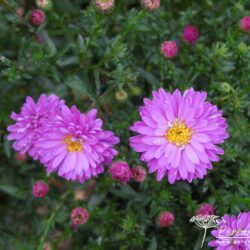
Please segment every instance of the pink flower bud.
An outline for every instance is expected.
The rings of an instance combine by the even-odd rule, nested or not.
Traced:
[[[174,216],[171,212],[165,211],[161,213],[159,219],[159,225],[162,227],[168,227],[172,225],[174,221]]]
[[[47,194],[49,190],[49,186],[43,181],[36,181],[33,186],[33,193],[34,197],[40,198],[41,197],[45,197]]]
[[[132,174],[129,166],[128,163],[121,161],[117,161],[112,164],[109,170],[110,174],[111,174],[113,179],[119,181],[123,184],[125,184],[131,180],[132,176]]]
[[[140,166],[136,166],[135,168],[131,169],[133,179],[137,182],[141,183],[142,182],[143,182],[146,176],[146,172],[144,168]]]
[[[89,215],[88,211],[85,208],[79,207],[72,209],[70,216],[73,229],[74,228],[79,225],[85,224],[88,220],[89,219]]]
[[[192,45],[196,43],[199,37],[199,32],[197,27],[191,25],[187,25],[184,29],[182,35],[183,40],[188,44]]]
[[[157,10],[160,6],[160,0],[141,0],[141,2],[144,8],[148,11],[153,11]]]
[[[166,42],[162,43],[161,47],[161,51],[164,56],[169,59],[174,58],[176,55],[178,51],[178,48],[176,42],[172,41],[164,41]]]
[[[250,31],[250,16],[247,16],[243,17],[240,21],[240,26],[241,30],[245,31],[246,32]]]
[[[33,10],[29,18],[29,22],[33,25],[35,26],[39,26],[43,23],[45,19],[45,15],[44,12],[38,9],[34,10]]]
[[[200,206],[197,210],[196,214],[199,215],[214,215],[215,211],[215,209],[213,205],[209,204],[204,204]]]
[[[114,4],[115,1],[113,0],[94,0],[94,4],[96,9],[101,12],[105,12],[109,11],[113,8]]]

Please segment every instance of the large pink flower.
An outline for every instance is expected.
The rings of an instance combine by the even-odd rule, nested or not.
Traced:
[[[206,101],[207,92],[194,91],[192,88],[185,91],[183,96],[177,88],[172,95],[161,88],[157,91],[153,91],[153,100],[145,98],[144,101],[145,106],[140,108],[140,114],[143,121],[136,121],[130,129],[140,134],[130,138],[130,144],[136,152],[141,152],[141,160],[148,163],[149,173],[157,172],[157,180],[160,181],[166,176],[171,184],[180,179],[190,182],[194,179],[200,178],[201,180],[206,174],[208,169],[212,169],[211,161],[219,161],[217,154],[222,154],[225,152],[215,144],[222,144],[229,135],[226,132],[227,124],[225,120],[222,116],[222,112],[217,107]]]
[[[231,217],[227,214],[222,217],[219,221],[219,225],[217,229],[214,230],[210,233],[217,239],[209,242],[208,245],[211,247],[213,247],[218,250],[250,250],[250,211],[246,212],[244,212],[239,214],[236,218],[236,216],[231,216]]]
[[[109,164],[117,153],[117,151],[112,147],[119,142],[119,138],[114,136],[113,132],[109,131],[104,131],[102,128],[102,120],[96,118],[97,110],[94,109],[83,115],[74,105],[71,109],[63,105],[61,112],[55,117],[50,126],[50,130],[46,132],[42,138],[36,143],[35,147],[41,157],[40,159],[47,169],[48,173],[58,171],[58,175],[68,180],[77,180],[82,183],[86,180],[103,172],[104,165]]]
[[[52,94],[48,96],[42,93],[36,104],[32,98],[28,96],[26,100],[21,109],[21,113],[19,114],[12,112],[11,117],[16,123],[14,125],[10,125],[7,129],[10,133],[8,136],[8,140],[15,140],[12,147],[22,155],[28,152],[29,155],[35,159],[38,159],[38,155],[33,146],[36,141],[43,135],[47,128],[48,123],[56,114],[64,104],[64,101],[60,100],[56,95]]]

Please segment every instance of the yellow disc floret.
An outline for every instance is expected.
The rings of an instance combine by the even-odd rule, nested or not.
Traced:
[[[170,142],[178,146],[178,147],[182,147],[184,145],[189,144],[192,135],[192,131],[191,129],[187,127],[185,123],[181,121],[175,120],[172,127],[170,127],[165,135],[165,138]]]
[[[82,151],[83,148],[82,143],[81,141],[77,140],[72,140],[72,136],[68,135],[65,139],[66,140],[64,140],[67,146],[68,151],[71,152],[78,152]]]

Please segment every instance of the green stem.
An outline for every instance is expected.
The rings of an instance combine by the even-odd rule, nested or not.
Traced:
[[[202,248],[204,244],[207,231],[207,228],[205,226],[204,235],[203,236],[201,248]]]
[[[67,191],[67,192],[62,195],[60,203],[57,205],[51,214],[47,221],[45,229],[40,239],[39,243],[38,250],[42,250],[43,249],[43,245],[48,234],[53,222],[57,212],[59,211],[64,203],[65,199],[67,198],[70,193],[70,192]]]

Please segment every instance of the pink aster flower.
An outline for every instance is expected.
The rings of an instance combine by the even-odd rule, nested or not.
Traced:
[[[231,217],[227,214],[222,217],[219,221],[218,223],[219,225],[217,229],[213,230],[212,230],[211,234],[217,239],[212,241],[211,241],[207,244],[211,247],[213,247],[218,250],[250,250],[250,211],[246,212],[244,212],[237,215],[239,216],[231,216]]]
[[[191,25],[187,25],[184,29],[182,36],[183,40],[188,44],[192,45],[196,43],[199,37],[199,32],[197,27]]]
[[[250,31],[250,16],[247,16],[243,17],[240,21],[240,26],[241,30],[245,31],[246,32]]]
[[[174,220],[174,216],[171,212],[167,211],[165,211],[161,213],[159,217],[159,225],[162,227],[169,227],[173,224]]]
[[[49,186],[43,181],[36,181],[33,186],[33,193],[34,197],[41,198],[45,197],[49,191]]]
[[[115,1],[113,0],[94,0],[94,4],[97,10],[102,12],[106,12],[109,11],[113,8],[114,4]]]
[[[166,41],[162,43],[161,47],[161,51],[164,56],[169,59],[174,58],[176,55],[178,51],[178,48],[176,42],[172,41]]]
[[[198,215],[214,215],[215,211],[215,209],[213,205],[209,204],[202,204],[198,209],[196,213]]]
[[[148,11],[153,11],[157,10],[160,6],[160,0],[141,0],[141,2],[144,8]]]
[[[7,138],[10,140],[14,140],[13,147],[18,152],[22,155],[28,153],[34,159],[38,159],[38,153],[34,149],[34,145],[38,138],[42,136],[46,131],[49,120],[56,115],[64,103],[65,102],[61,100],[54,94],[47,96],[43,93],[35,104],[34,100],[30,97],[27,97],[26,100],[21,109],[21,113],[19,114],[12,112],[11,117],[16,123],[14,125],[10,125],[7,129],[10,133]]]
[[[216,145],[223,143],[225,139],[229,137],[226,131],[227,125],[225,118],[223,118],[222,113],[217,107],[206,101],[207,93],[196,91],[192,88],[185,91],[183,96],[177,88],[172,95],[161,88],[157,91],[153,91],[153,99],[144,99],[144,106],[140,108],[140,115],[143,121],[136,121],[130,129],[140,134],[130,138],[130,144],[136,152],[141,152],[141,160],[147,163],[149,168],[149,173],[157,172],[157,181],[161,181],[166,175],[171,184],[180,179],[190,182],[194,179],[202,179],[207,173],[207,169],[212,169],[211,161],[219,161],[218,153],[220,155],[225,152]]]
[[[89,219],[89,215],[88,211],[85,208],[79,207],[75,208],[74,208],[71,212],[70,216],[73,229],[74,228],[75,228],[79,225],[85,224],[88,220]]]
[[[142,182],[143,182],[146,176],[146,172],[144,168],[140,166],[136,166],[135,168],[131,169],[133,179],[137,182],[141,183]]]
[[[43,23],[45,19],[45,15],[44,12],[38,9],[34,10],[33,10],[29,18],[29,22],[33,25],[35,26],[39,26]]]
[[[104,171],[104,165],[109,164],[117,153],[117,151],[112,147],[119,142],[119,138],[114,136],[113,132],[109,131],[104,131],[102,128],[103,121],[96,118],[97,110],[93,109],[85,114],[83,114],[74,106],[69,109],[65,104],[62,108],[60,113],[54,118],[45,134],[37,142],[34,149],[39,152],[40,160],[45,166],[48,172],[58,172],[58,175],[68,180],[77,180],[82,183],[86,180],[98,175]]]
[[[129,166],[127,162],[119,161],[117,161],[113,163],[110,168],[109,171],[112,176],[113,179],[118,181],[122,183],[123,184],[125,184],[131,180],[132,176],[132,174]]]

